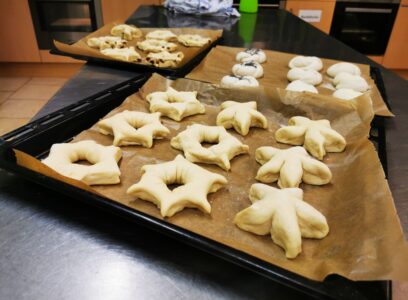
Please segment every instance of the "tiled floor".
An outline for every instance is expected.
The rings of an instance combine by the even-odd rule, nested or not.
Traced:
[[[32,78],[26,77],[0,77],[0,136],[27,123],[56,92],[63,86],[67,79],[54,77],[50,78],[44,77],[36,77]]]

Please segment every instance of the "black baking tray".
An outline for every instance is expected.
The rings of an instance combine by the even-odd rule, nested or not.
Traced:
[[[136,92],[150,76],[146,75],[132,79],[52,113],[17,129],[3,136],[0,140],[0,167],[17,174],[44,186],[65,194],[74,199],[89,203],[125,218],[205,251],[260,274],[278,283],[318,299],[391,299],[391,281],[354,282],[337,275],[329,275],[324,282],[313,281],[234,249],[176,226],[133,209],[116,202],[65,183],[43,175],[17,165],[13,148],[23,151],[38,158],[42,158],[46,156],[52,144],[70,141],[73,137],[91,126],[113,109],[121,104],[126,97]]]

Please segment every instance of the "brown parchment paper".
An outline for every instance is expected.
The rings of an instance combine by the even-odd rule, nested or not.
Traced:
[[[212,209],[211,216],[195,209],[186,209],[165,220],[171,223],[311,279],[322,281],[327,275],[335,273],[353,280],[408,279],[408,248],[401,229],[387,182],[375,149],[367,137],[373,115],[370,97],[363,95],[351,101],[328,100],[321,95],[310,95],[287,92],[281,89],[231,90],[217,88],[211,84],[185,79],[171,81],[155,73],[137,93],[127,98],[123,104],[108,114],[108,116],[127,109],[148,112],[148,106],[144,98],[151,91],[164,91],[170,85],[178,90],[199,91],[199,98],[206,106],[206,114],[188,117],[179,123],[163,117],[162,123],[172,131],[166,139],[155,141],[152,149],[134,146],[122,147],[123,156],[120,162],[121,183],[117,185],[89,187],[72,179],[67,179],[49,169],[34,158],[20,152],[16,153],[19,164],[33,170],[91,191],[157,218],[162,219],[156,206],[149,202],[140,200],[126,194],[127,188],[141,178],[141,166],[173,160],[180,152],[170,147],[169,140],[192,123],[214,124],[219,110],[219,104],[226,100],[245,101],[254,100],[258,102],[258,108],[268,119],[268,130],[253,128],[245,138],[230,130],[231,134],[250,146],[250,155],[240,155],[232,160],[232,170],[227,172],[214,165],[199,164],[206,169],[224,175],[228,180],[228,186],[208,196]],[[312,205],[326,216],[330,229],[328,236],[322,240],[302,239],[302,252],[295,260],[286,259],[283,250],[272,242],[270,236],[258,236],[240,229],[233,224],[234,215],[250,205],[248,194],[250,186],[256,182],[254,178],[259,167],[254,158],[255,151],[258,147],[268,145],[285,148],[290,146],[276,143],[274,133],[280,125],[286,125],[289,118],[298,114],[314,119],[328,118],[333,126],[348,140],[346,150],[342,153],[329,153],[324,160],[333,173],[332,183],[322,186],[300,185],[304,192],[304,200]],[[103,145],[112,145],[112,137],[101,135],[94,126],[74,137],[74,141],[92,139]]]
[[[90,38],[110,35],[111,28],[119,24],[123,24],[123,21],[117,21],[106,25],[71,45],[65,44],[54,40],[54,44],[57,49],[64,52],[73,54],[105,59],[115,61],[123,62],[123,61],[104,55],[97,49],[89,47],[86,42]],[[190,28],[161,28],[171,31],[176,35],[185,34],[198,34],[202,36],[211,38],[211,43],[207,44],[202,47],[186,47],[180,43],[176,42],[178,46],[176,52],[179,51],[183,52],[185,58],[174,68],[179,68],[183,66],[200,53],[211,47],[212,43],[222,36],[222,30],[213,30]],[[128,46],[134,46],[136,51],[142,56],[142,63],[127,62],[131,64],[142,64],[151,66],[152,65],[145,60],[147,53],[137,48],[137,42],[144,40],[144,37],[148,32],[160,29],[160,28],[138,28],[143,32],[143,36],[141,38],[128,41]]]
[[[235,59],[237,53],[244,50],[244,48],[237,48],[222,46],[217,46],[210,51],[202,62],[185,77],[189,78],[219,84],[223,76],[231,74],[233,65],[237,63]],[[289,82],[287,78],[288,66],[288,62],[298,54],[280,52],[276,51],[264,50],[268,60],[262,65],[264,69],[264,76],[258,80],[260,85],[267,86],[277,87],[285,89]],[[366,79],[371,88],[370,93],[373,103],[374,113],[380,116],[394,116],[388,109],[374,81],[370,76],[370,65],[353,63],[359,66],[362,72],[362,76]],[[323,74],[323,82],[316,87],[321,95],[332,97],[333,89],[327,88],[331,86],[331,78],[326,74],[326,70],[332,65],[341,61],[322,58],[323,68],[320,72]]]

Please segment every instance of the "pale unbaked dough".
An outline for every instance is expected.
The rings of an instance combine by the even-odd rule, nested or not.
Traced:
[[[220,86],[224,88],[230,88],[234,89],[237,88],[254,87],[258,87],[259,85],[257,79],[251,76],[242,76],[226,75],[221,79]]]
[[[175,137],[171,139],[171,146],[184,152],[185,157],[192,162],[198,162],[202,163],[215,164],[225,170],[231,169],[230,160],[239,154],[248,153],[249,147],[243,144],[236,138],[227,132],[225,128],[221,126],[210,126],[198,124],[188,125],[187,129],[181,132]],[[217,143],[207,148],[204,147],[200,144],[204,142],[211,143]]]
[[[203,37],[197,34],[184,34],[178,36],[178,42],[182,44],[187,47],[201,47],[207,44],[211,43],[211,39],[207,37]]]
[[[173,161],[151,165],[146,165],[142,167],[142,176],[139,182],[129,187],[126,193],[153,203],[158,206],[163,217],[170,217],[187,207],[197,208],[204,212],[211,213],[211,206],[207,199],[207,194],[215,192],[228,183],[226,178],[221,175],[210,172],[188,161],[179,154]],[[171,184],[182,184],[172,190],[167,187]]]
[[[240,52],[236,55],[236,61],[240,62],[244,62],[253,61],[257,62],[261,64],[265,62],[266,62],[266,56],[264,52],[260,49],[251,48]]]
[[[110,146],[103,146],[91,140],[86,140],[74,143],[64,143],[52,145],[49,155],[46,159],[42,160],[43,163],[63,175],[81,181],[89,185],[97,185],[116,184],[120,182],[120,170],[117,164],[121,158],[122,153],[120,147]],[[81,160],[86,160],[93,165],[83,165],[74,163]]]
[[[184,118],[188,116],[205,113],[205,107],[200,102],[197,98],[197,91],[190,92],[178,91],[170,87],[169,86],[166,92],[155,92],[151,93],[146,96],[146,100],[150,103],[150,112],[159,112],[163,115],[176,121],[180,121]]]
[[[127,41],[118,37],[106,36],[102,36],[104,37],[97,37],[89,38],[87,41],[87,45],[92,48],[95,48],[100,50],[107,49],[123,48],[127,47]]]
[[[129,48],[113,49],[105,49],[101,50],[101,53],[107,56],[109,56],[119,60],[130,62],[140,62],[143,60],[138,52],[136,52],[134,47],[127,47]]]
[[[323,185],[329,183],[332,177],[330,169],[323,163],[311,157],[303,147],[298,146],[285,149],[281,149],[265,146],[257,149],[255,153],[256,161],[262,165],[258,171],[256,177],[256,179],[264,183],[271,183],[278,180],[278,186],[281,188],[299,187],[300,183],[302,182],[313,185]]]
[[[296,56],[290,60],[288,65],[291,69],[293,68],[312,69],[318,71],[319,71],[323,68],[323,64],[319,57],[311,56]]]
[[[343,88],[335,91],[332,95],[337,98],[345,100],[350,100],[355,98],[358,97],[363,94],[363,93],[352,90],[352,89]]]
[[[233,128],[240,134],[244,136],[248,134],[250,127],[254,127],[267,128],[268,125],[267,120],[257,109],[257,103],[254,101],[244,103],[232,101],[226,101],[221,104],[222,111],[217,115],[216,123],[218,126],[222,126],[227,129]]]
[[[146,39],[164,40],[168,41],[177,39],[177,35],[176,35],[172,32],[168,30],[154,30],[156,31],[152,31],[146,34]]]
[[[329,232],[329,228],[325,216],[308,203],[303,201],[303,191],[298,188],[279,189],[263,184],[256,183],[252,185],[250,189],[249,196],[252,205],[238,213],[234,219],[234,223],[243,230],[251,232],[258,235],[264,235],[271,234],[272,241],[284,249],[286,257],[292,259],[297,257],[302,252],[302,237],[320,239],[326,237]]]
[[[114,136],[113,145],[117,146],[136,145],[141,145],[150,149],[153,145],[153,139],[158,139],[167,136],[170,132],[166,127],[161,124],[160,119],[161,114],[159,112],[153,113],[147,113],[136,111],[131,111],[125,110],[125,111],[118,113],[111,117],[102,120],[97,123],[99,130],[102,134]]]
[[[287,76],[288,80],[291,81],[300,80],[306,83],[314,86],[320,84],[322,81],[322,76],[318,71],[311,69],[310,69],[293,68],[288,71]]]
[[[340,73],[336,75],[336,76],[333,80],[333,84],[335,85],[336,89],[343,89],[345,88],[354,90],[358,92],[365,92],[369,89],[369,85],[368,84],[364,78],[358,75],[354,75],[347,73]]]
[[[275,132],[275,137],[278,142],[293,145],[303,145],[310,154],[321,161],[326,154],[326,152],[342,152],[346,146],[346,142],[343,136],[333,129],[332,129],[328,120],[324,119],[315,121],[305,117],[300,116],[296,116],[289,119],[288,126],[284,126]]]
[[[159,52],[166,51],[171,52],[176,50],[177,48],[177,44],[163,40],[160,40],[148,39],[137,43],[137,47],[142,50],[148,52]]]
[[[176,67],[178,63],[182,61],[184,57],[184,56],[183,52],[177,52],[171,53],[167,51],[160,51],[162,52],[153,53],[149,53],[146,57],[147,62],[157,67],[165,68],[168,67]]]
[[[348,73],[352,75],[356,75],[360,76],[361,75],[361,71],[359,67],[358,66],[351,63],[345,62],[339,62],[341,63],[337,63],[331,66],[327,69],[327,74],[331,77],[336,77],[338,74],[343,73]]]
[[[286,88],[287,91],[304,92],[316,93],[317,95],[318,91],[313,85],[304,82],[300,80],[295,80],[288,84]]]
[[[112,27],[111,31],[111,35],[120,37],[129,41],[133,40],[133,39],[142,37],[142,31],[138,28],[132,25],[122,24],[121,24],[113,27]]]
[[[263,71],[263,67],[258,63],[254,61],[247,61],[249,62],[244,62],[239,64],[235,64],[232,69],[232,73],[236,76],[251,76],[257,78],[258,78],[262,77],[264,73]]]

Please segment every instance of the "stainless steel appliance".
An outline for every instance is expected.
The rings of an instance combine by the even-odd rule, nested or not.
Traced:
[[[51,49],[53,38],[62,42],[69,43],[76,41],[94,31],[103,24],[102,17],[100,0],[28,0],[36,34],[37,42],[40,49]]]
[[[334,37],[362,53],[368,55],[384,55],[399,6],[399,1],[388,0],[354,1],[344,1],[338,0],[336,3],[330,34]]]

